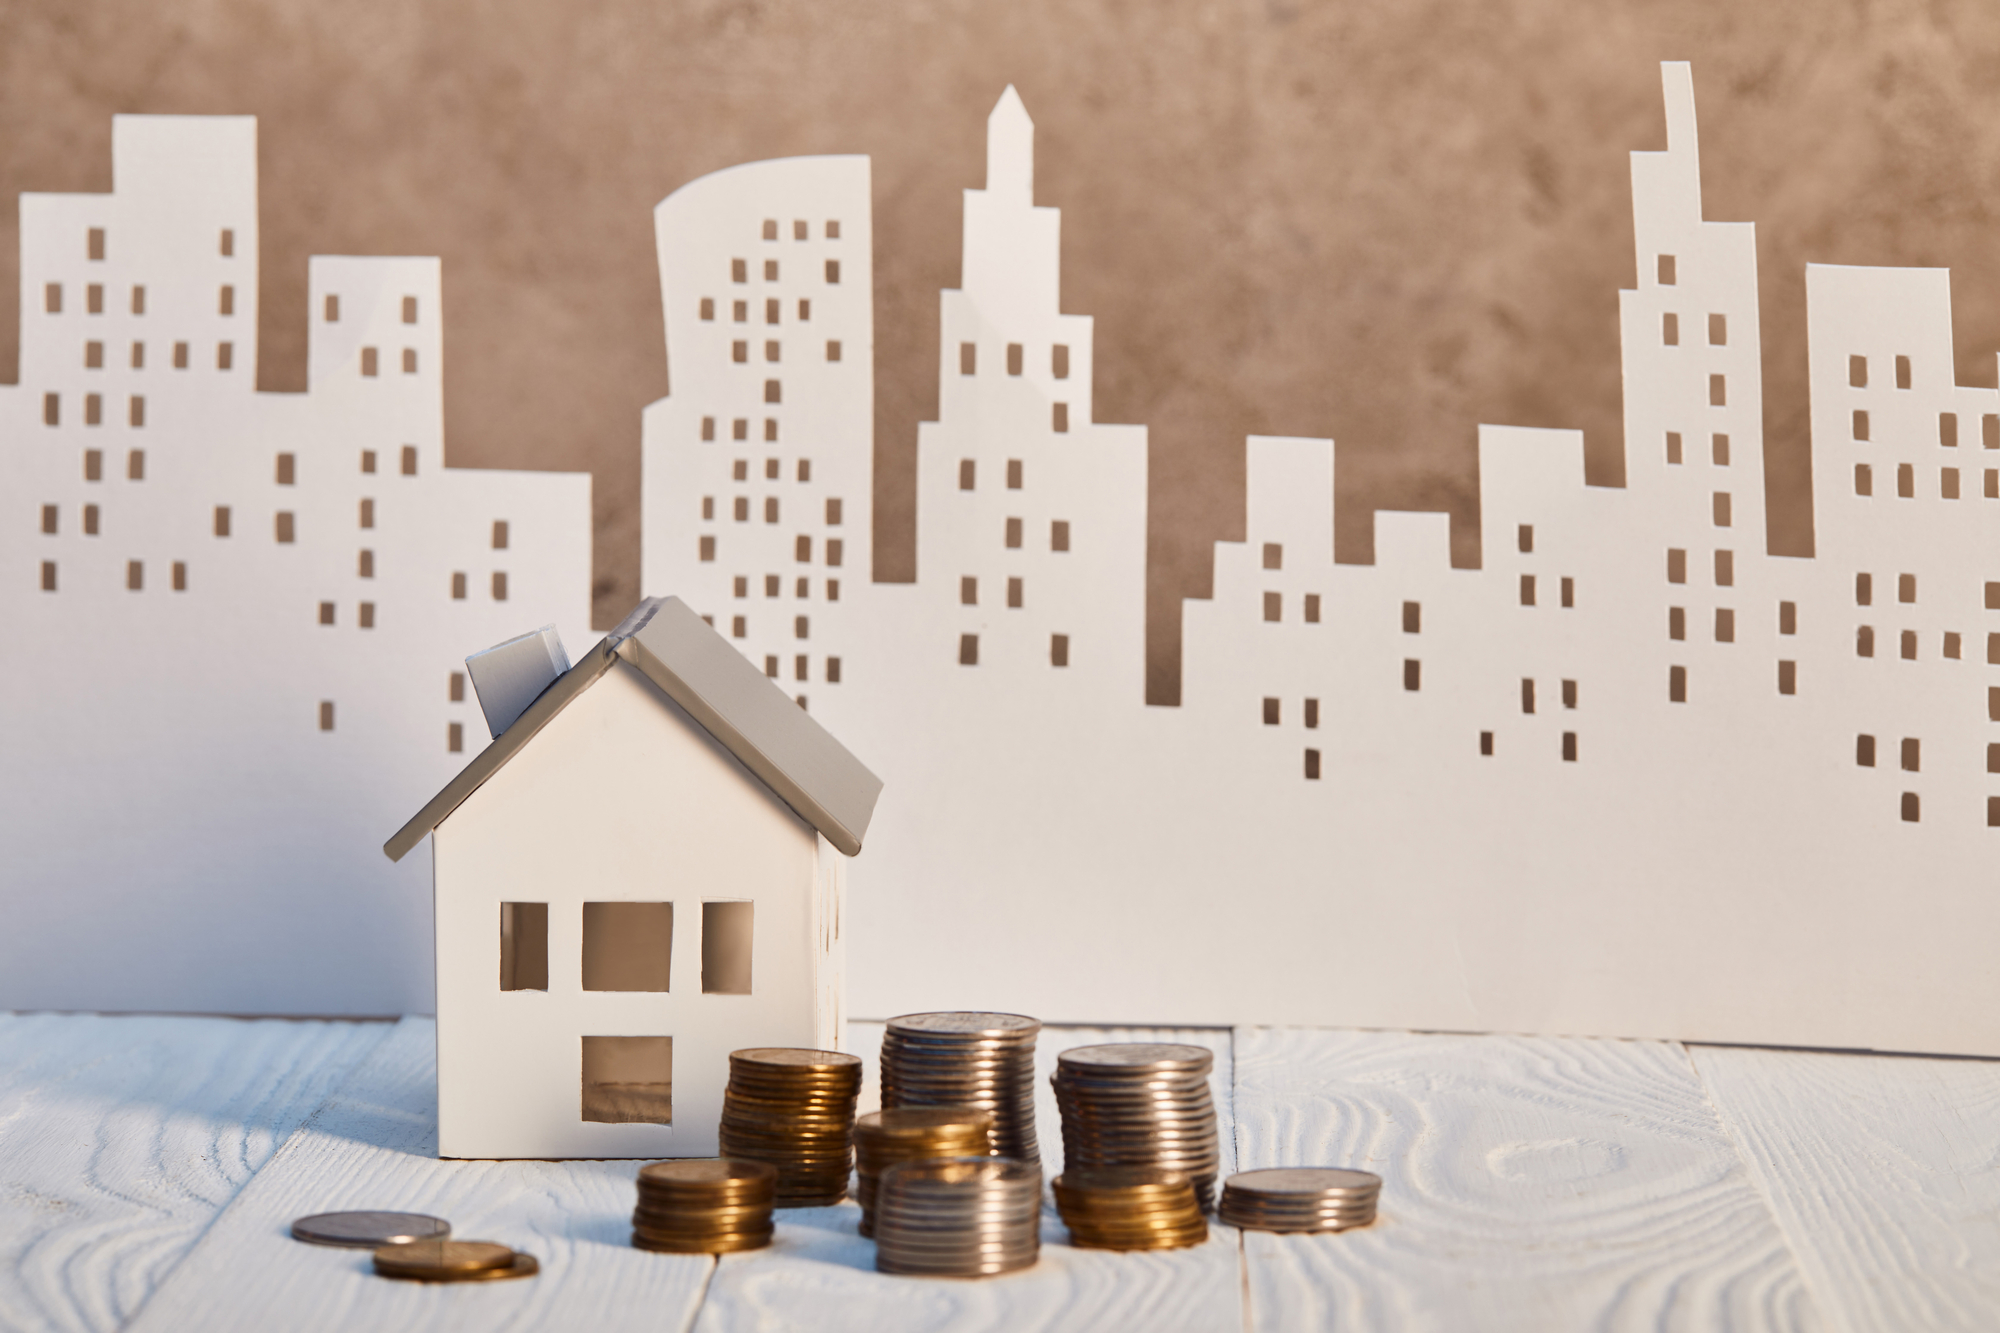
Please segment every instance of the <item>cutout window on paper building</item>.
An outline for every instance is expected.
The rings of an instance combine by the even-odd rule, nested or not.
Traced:
[[[774,655],[766,655],[764,662],[765,673],[768,678],[775,679],[779,676],[778,658]]]
[[[1054,344],[1051,349],[1051,367],[1052,377],[1059,380],[1068,379],[1070,371],[1070,348],[1063,344]]]
[[[977,578],[972,576],[963,576],[961,579],[960,600],[961,605],[977,605]]]
[[[363,529],[373,529],[375,525],[375,504],[373,498],[363,498],[359,504],[359,527]]]
[[[741,639],[747,637],[747,617],[739,615],[732,618],[732,625],[731,634],[733,638]]]
[[[216,506],[214,510],[213,523],[213,531],[215,536],[219,538],[228,538],[231,534],[231,511],[229,506]]]
[[[1066,433],[1069,428],[1068,404],[1064,402],[1057,402],[1052,405],[1052,429],[1054,433]]]
[[[961,666],[976,666],[978,662],[978,636],[974,634],[961,634],[959,644],[958,661]]]
[[[1054,520],[1051,525],[1051,550],[1055,552],[1068,552],[1071,548],[1070,522],[1063,520]]]
[[[712,562],[715,557],[715,537],[711,535],[704,535],[699,538],[698,551],[698,559],[702,562]]]
[[[1779,602],[1778,631],[1781,635],[1794,635],[1797,631],[1797,614],[1796,603],[1789,601]]]
[[[358,553],[358,577],[371,580],[375,575],[374,553],[372,549],[363,548]]]
[[[1560,606],[1565,609],[1573,609],[1575,605],[1575,586],[1573,576],[1563,576],[1560,580]]]
[[[841,659],[837,656],[831,656],[826,659],[825,676],[826,682],[830,684],[837,684],[841,682]]]
[[[1952,412],[1940,412],[1939,417],[1939,442],[1942,447],[1958,447],[1958,415]]]
[[[1308,698],[1303,701],[1303,712],[1304,726],[1308,729],[1317,729],[1319,725],[1319,700],[1315,698]]]
[[[1894,358],[1896,386],[1899,390],[1907,390],[1911,388],[1912,380],[1912,372],[1911,359],[1906,355],[1898,355]]]
[[[976,473],[976,461],[968,458],[960,460],[958,485],[961,490],[970,491],[975,489]]]
[[[96,536],[100,534],[100,507],[95,504],[85,504],[82,511],[82,530],[84,536]]]
[[[837,220],[828,220],[825,224],[825,237],[829,240],[839,240],[841,236],[841,223]]]
[[[715,307],[714,299],[709,297],[700,298],[699,307],[699,319],[703,321],[714,321]]]
[[[764,345],[764,355],[767,363],[776,363],[781,360],[779,340],[765,340]]]
[[[418,354],[416,350],[411,348],[403,348],[401,354],[402,371],[406,374],[416,374],[418,367]]]
[[[454,703],[461,703],[465,701],[466,673],[459,671],[455,671],[448,674],[448,701]]]
[[[57,567],[55,561],[42,561],[41,566],[41,590],[45,592],[57,592]]]
[[[825,352],[827,362],[836,363],[842,361],[842,343],[838,340],[827,340]]]
[[[1519,551],[1524,554],[1532,553],[1534,549],[1534,535],[1532,525],[1522,524],[1517,528],[1517,541]]]
[[[1303,619],[1307,623],[1319,623],[1321,618],[1321,599],[1319,594],[1306,594],[1303,599],[1304,603]]]
[[[1708,340],[1711,345],[1723,346],[1727,344],[1727,320],[1725,315],[1717,313],[1711,313],[1708,317]]]
[[[1856,647],[1857,656],[1871,659],[1874,655],[1874,631],[1872,626],[1864,625],[1857,628]]]
[[[235,234],[233,229],[221,229],[219,241],[219,253],[224,257],[233,257],[235,253]]]
[[[1069,636],[1065,634],[1053,634],[1051,638],[1051,666],[1065,669],[1069,664]]]
[[[96,482],[101,481],[103,476],[102,461],[103,456],[101,450],[91,449],[84,452],[84,477],[87,482]]]
[[[1709,402],[1711,406],[1727,406],[1726,383],[1726,376],[1718,373],[1709,375]]]
[[[1577,745],[1577,732],[1563,732],[1561,739],[1561,757],[1564,762],[1575,762],[1578,756]]]
[[[128,421],[130,426],[134,428],[143,428],[146,423],[146,399],[140,395],[132,395],[129,401]]]
[[[2000,449],[2000,414],[1989,414],[1982,416],[1982,444],[1985,449]]]
[[[1403,601],[1402,606],[1402,631],[1407,634],[1416,634],[1421,632],[1421,604],[1415,601]]]
[[[1494,734],[1490,731],[1480,731],[1479,736],[1479,752],[1482,757],[1492,757],[1494,753]]]
[[[1572,679],[1563,679],[1561,683],[1561,698],[1562,706],[1568,710],[1575,710],[1578,706],[1578,689],[1577,682]]]
[[[581,986],[585,991],[669,992],[673,929],[673,903],[667,902],[600,901],[582,903]]]
[[[1796,691],[1796,662],[1792,660],[1779,660],[1778,665],[1778,690],[1781,695],[1794,695]]]
[[[1679,341],[1678,315],[1669,311],[1662,316],[1662,336],[1663,344],[1669,346],[1677,346]]]
[[[145,342],[136,340],[131,344],[130,363],[132,369],[145,369]]]
[[[222,342],[217,345],[217,368],[221,371],[229,371],[233,369],[233,344],[229,342]],[[406,364],[406,369],[414,369],[413,361]],[[414,353],[406,353],[406,358],[413,357]]]
[[[501,571],[494,571],[491,576],[491,596],[494,601],[507,601],[509,588],[507,572]]]
[[[737,482],[745,482],[748,478],[748,459],[738,458],[732,461],[732,479]]]
[[[827,579],[826,586],[825,598],[830,602],[836,602],[840,600],[840,583],[838,579]],[[838,542],[830,542],[829,546],[837,546]],[[835,560],[830,560],[829,563],[839,563]]]
[[[1520,685],[1521,709],[1523,714],[1532,715],[1536,712],[1535,683],[1532,678],[1522,678]]]
[[[1403,687],[1406,692],[1415,692],[1421,689],[1421,662],[1417,659],[1405,659],[1403,663]]]
[[[768,598],[778,598],[781,594],[781,579],[779,575],[769,574],[764,577],[764,595]]]
[[[281,544],[292,544],[295,540],[295,521],[293,511],[278,511],[275,516],[275,540]]]
[[[507,520],[495,520],[492,525],[492,535],[491,539],[492,549],[499,550],[509,549],[510,537],[510,527]]]
[[[500,991],[548,991],[547,903],[503,902],[500,907]],[[451,727],[461,734],[453,737],[452,750],[462,749],[462,725],[454,722]]]
[[[701,517],[703,521],[714,521],[714,496],[703,496],[701,502]]]
[[[781,402],[781,382],[774,379],[767,379],[764,383],[764,392],[763,401],[768,404],[776,404]]]
[[[1872,576],[1867,573],[1858,573],[1855,577],[1855,601],[1858,606],[1868,606],[1872,604]]]
[[[1263,594],[1263,619],[1267,622],[1279,622],[1282,618],[1282,594],[1275,591],[1268,591]]]
[[[748,995],[752,993],[752,968],[754,933],[754,903],[745,899],[703,902],[702,937],[702,991],[707,994]],[[837,668],[830,665],[831,674],[837,678]]]
[[[1867,497],[1872,495],[1872,471],[1870,465],[1864,463],[1854,465],[1854,488],[1857,496]]]
[[[187,567],[185,562],[175,561],[171,567],[171,585],[173,590],[177,592],[183,592],[187,590],[188,583],[187,576]]]
[[[232,316],[235,312],[235,290],[233,286],[226,284],[221,286],[219,293],[218,306],[219,315]]]
[[[1685,609],[1681,607],[1669,607],[1669,637],[1673,640],[1685,640]]]
[[[321,701],[318,710],[318,722],[319,730],[323,732],[330,732],[334,730],[335,708],[333,701]]]
[[[745,300],[737,300],[732,303],[732,317],[734,323],[748,323],[749,315],[749,303]]]
[[[145,476],[145,452],[141,449],[133,449],[128,452],[128,468],[127,472],[128,480],[137,481],[143,480]]]
[[[43,414],[44,424],[51,427],[60,425],[60,397],[58,393],[44,393]]]
[[[779,238],[777,221],[773,219],[766,219],[762,225],[762,239],[767,242],[777,241]]]
[[[780,522],[780,506],[778,498],[774,496],[767,496],[764,501],[763,510],[764,521],[768,524],[776,524]]]
[[[52,504],[44,504],[41,508],[41,531],[45,534],[57,534],[59,529],[59,506]]]
[[[1715,492],[1712,498],[1712,515],[1714,525],[1718,527],[1731,527],[1731,495],[1726,492]]]
[[[1713,563],[1714,580],[1717,586],[1728,587],[1733,586],[1733,552],[1729,550],[1718,550],[1714,552]]]
[[[1021,609],[1024,603],[1024,580],[1019,577],[1009,577],[1007,585],[1007,595],[1006,606],[1011,609]]]
[[[1917,656],[1918,644],[1918,636],[1914,630],[1903,630],[1900,635],[1900,656],[1906,660],[1915,660]]]
[[[1665,439],[1666,461],[1668,465],[1677,466],[1683,463],[1683,452],[1682,435],[1678,432],[1666,432]]]
[[[175,369],[182,370],[188,369],[190,365],[190,345],[184,341],[177,341],[173,346],[172,364]]]
[[[416,476],[418,471],[418,452],[415,446],[406,445],[401,447],[400,464],[401,474],[405,476]]]
[[[1955,468],[1942,468],[1940,472],[1940,498],[1950,500],[1960,499],[1959,471]]]
[[[454,572],[451,576],[450,586],[451,590],[450,596],[454,600],[465,600],[468,593],[468,578],[464,572]]]
[[[1522,574],[1519,578],[1519,597],[1521,606],[1532,607],[1536,604],[1536,576],[1532,574]]]
[[[773,443],[777,442],[779,424],[777,420],[772,418],[766,418],[763,422],[763,441]]]
[[[838,567],[842,564],[844,552],[844,543],[841,539],[829,538],[825,544],[826,564],[830,567]]]
[[[101,369],[103,365],[103,345],[101,341],[92,340],[86,342],[85,347],[84,366],[88,369]]]
[[[1023,488],[1023,464],[1021,459],[1011,459],[1007,461],[1006,474],[1006,485],[1008,489],[1019,490]]]
[[[1898,602],[1913,604],[1917,601],[1917,582],[1915,574],[1903,573],[1898,576]]]
[[[766,259],[763,265],[763,276],[765,281],[774,282],[779,280],[779,261]]]
[[[1262,720],[1264,725],[1271,726],[1281,725],[1281,700],[1275,697],[1265,697],[1262,701]]]
[[[1712,461],[1714,466],[1727,467],[1730,463],[1730,437],[1725,433],[1714,433],[1712,437]]]
[[[336,624],[336,603],[329,601],[323,601],[318,604],[318,623],[323,626],[331,626]]]
[[[85,425],[96,426],[102,424],[102,398],[100,394],[90,393],[85,395]]]
[[[1733,608],[1717,608],[1715,612],[1714,631],[1715,640],[1720,643],[1735,643],[1735,620]]]
[[[1670,667],[1669,678],[1669,700],[1674,703],[1685,703],[1687,699],[1687,669],[1683,666],[1675,665]]]
[[[1914,474],[1912,465],[1906,463],[1897,465],[1897,493],[1899,498],[1914,498]]]
[[[1913,792],[1902,792],[1900,808],[1901,818],[1904,822],[1920,822],[1920,799],[1918,794]],[[1908,385],[1899,385],[1900,388]]]
[[[1867,357],[1860,355],[1849,355],[1849,383],[1851,387],[1863,388],[1867,386],[1868,378]]]
[[[1941,654],[1944,658],[1956,660],[1961,657],[1961,635],[1957,632],[1944,632],[1942,638],[1942,645]]]
[[[582,1036],[580,1120],[592,1123],[672,1123],[672,1036]]]
[[[795,639],[804,640],[809,639],[809,618],[805,616],[797,616],[794,621]]]
[[[803,576],[796,578],[795,589],[795,596],[800,599],[808,599],[810,595],[810,578]],[[803,548],[809,559],[809,547]]]
[[[716,439],[715,420],[712,416],[706,416],[701,419],[700,438],[703,442],[712,442]]]
[[[63,311],[62,284],[54,282],[45,284],[45,312],[57,315]]]
[[[88,314],[95,315],[102,314],[104,309],[103,292],[103,285],[94,283],[86,286],[86,310]]]
[[[2000,469],[1986,469],[1984,473],[1984,497],[1991,499],[2000,498]]]
[[[841,280],[841,270],[840,261],[836,259],[825,260],[825,281],[829,284],[838,284]]]
[[[793,240],[798,241],[808,240],[809,230],[809,224],[803,220],[795,220],[793,224]],[[836,228],[837,235],[837,224],[833,224]]]
[[[323,322],[338,322],[340,318],[340,300],[338,294],[327,294],[323,301]]]
[[[749,498],[744,496],[736,496],[733,502],[733,517],[736,522],[747,522],[749,518]]]
[[[1676,285],[1676,256],[1669,254],[1659,254],[1656,260],[1656,273],[1658,285],[1671,286]]]
[[[736,283],[744,283],[748,281],[747,272],[747,260],[734,257],[731,261],[731,280]]]
[[[275,464],[275,475],[276,485],[295,485],[295,454],[288,452],[281,452],[276,455]]]
[[[365,630],[374,628],[375,620],[375,607],[373,602],[363,601],[358,604],[358,627]]]
[[[744,340],[734,340],[732,344],[732,361],[740,364],[748,362],[748,342]]]
[[[418,297],[411,295],[407,295],[402,298],[401,305],[401,316],[403,324],[410,325],[418,324]]]
[[[797,301],[797,319],[801,321],[811,321],[811,301],[803,298]]]
[[[1266,570],[1282,570],[1282,545],[1278,543],[1264,543],[1262,547],[1262,567]]]
[[[1315,748],[1309,748],[1304,751],[1304,775],[1307,780],[1319,780],[1321,771],[1321,758],[1320,751]]]

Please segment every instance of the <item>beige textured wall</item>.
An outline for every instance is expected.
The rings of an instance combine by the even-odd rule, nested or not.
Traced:
[[[317,252],[442,254],[445,272],[447,447],[454,465],[589,469],[597,476],[595,615],[607,625],[636,597],[639,409],[668,388],[650,236],[650,207],[680,183],[736,162],[804,152],[874,155],[878,285],[877,568],[910,577],[915,424],[935,411],[936,290],[956,283],[960,188],[981,184],[983,118],[1004,84],[1017,84],[1038,124],[1039,200],[1065,209],[1065,309],[1097,316],[1099,417],[1151,426],[1153,697],[1177,697],[1177,598],[1207,592],[1210,542],[1240,533],[1244,433],[1332,434],[1340,443],[1339,557],[1369,559],[1372,508],[1449,509],[1460,563],[1476,559],[1475,425],[1480,421],[1582,427],[1595,482],[1622,478],[1615,291],[1632,280],[1625,152],[1663,145],[1656,61],[1694,61],[1708,217],[1758,222],[1775,547],[1807,553],[1803,263],[1945,264],[1956,269],[1961,380],[1991,386],[2000,338],[2000,7],[1987,0],[1822,3],[1313,0],[435,0],[13,0],[0,6],[0,192],[108,189],[109,115],[118,111],[254,113],[262,119],[262,387],[302,387],[305,256]],[[17,287],[15,212],[0,209],[1,300]],[[17,333],[0,329],[0,374],[11,379]]]

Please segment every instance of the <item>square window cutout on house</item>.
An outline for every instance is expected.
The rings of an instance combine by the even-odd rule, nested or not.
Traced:
[[[752,993],[752,971],[754,903],[750,901],[704,901],[702,925],[702,991],[708,994],[748,995]]]
[[[500,904],[500,989],[504,991],[533,990],[546,992],[548,988],[548,960],[547,937],[548,907],[546,903],[504,902]],[[463,677],[453,674],[454,688],[458,686]]]
[[[668,1036],[585,1036],[581,1037],[581,1119],[586,1122],[672,1124],[672,1038]]]
[[[635,991],[664,992],[669,990],[674,910],[671,902],[587,902],[583,904],[582,988],[587,991]]]

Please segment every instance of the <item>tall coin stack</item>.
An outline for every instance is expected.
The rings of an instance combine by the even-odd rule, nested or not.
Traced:
[[[859,1057],[831,1051],[784,1048],[753,1048],[732,1052],[720,1123],[720,1147],[724,1156],[768,1163],[777,1169],[775,1204],[781,1208],[832,1205],[845,1197],[852,1160],[851,1134],[863,1067]]]
[[[1187,1175],[1203,1212],[1210,1210],[1220,1158],[1214,1102],[1207,1080],[1214,1054],[1204,1047],[1176,1044],[1120,1043],[1077,1048],[1060,1054],[1052,1080],[1062,1120],[1066,1170],[1149,1166]]]
[[[945,1012],[904,1015],[888,1021],[881,1052],[882,1107],[931,1106],[974,1107],[994,1114],[993,1153],[1040,1167],[1034,1115],[1034,1060],[1039,1021],[1019,1015],[983,1012]]]
[[[876,1205],[875,1230],[878,1270],[887,1273],[929,1276],[970,1277],[989,1276],[1032,1266],[1039,1258],[1039,1223],[1042,1176],[1036,1165],[1005,1157],[978,1156],[906,1161],[891,1166],[883,1173]]]
[[[1122,1250],[1158,1250],[1198,1245],[1207,1239],[1208,1227],[1188,1176],[1156,1168],[1071,1168],[1051,1182],[1058,1209],[1076,1247]]]
[[[1277,1232],[1324,1232],[1368,1225],[1375,1218],[1381,1178],[1369,1172],[1340,1168],[1275,1168],[1238,1173],[1225,1181],[1220,1211],[1222,1221],[1241,1228]]]
[[[722,1253],[760,1248],[770,1243],[774,1230],[772,1211],[779,1172],[764,1162],[722,1159],[688,1159],[651,1163],[637,1173],[638,1203],[634,1213],[632,1244],[640,1249],[676,1253]]]
[[[994,1118],[989,1111],[959,1107],[903,1107],[861,1116],[854,1128],[857,1186],[855,1195],[861,1207],[860,1236],[874,1235],[874,1214],[881,1173],[898,1162],[945,1157],[988,1155]]]

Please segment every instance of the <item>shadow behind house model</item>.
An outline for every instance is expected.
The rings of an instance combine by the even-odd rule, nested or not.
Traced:
[[[682,1157],[715,1155],[729,1050],[750,1046],[837,1047],[844,1023],[842,911],[847,857],[858,854],[883,783],[678,598],[647,599],[572,667],[552,627],[521,636],[466,661],[495,740],[384,846],[396,860],[433,835],[441,1157]]]

